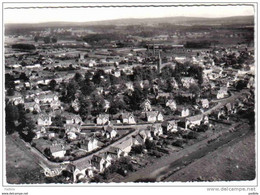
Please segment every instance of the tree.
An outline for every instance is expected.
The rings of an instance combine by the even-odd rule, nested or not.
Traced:
[[[118,99],[114,99],[111,103],[110,105],[109,112],[111,114],[116,114],[123,110],[126,110],[127,107],[125,101],[123,99],[119,99],[118,101]]]
[[[128,103],[132,110],[138,110],[140,105],[144,100],[144,95],[140,86],[135,86],[132,95],[128,95],[128,99],[129,101]]]
[[[248,81],[244,80],[239,80],[236,84],[236,89],[238,90],[242,90],[242,89],[247,87]]]
[[[163,79],[167,80],[171,78],[174,73],[174,68],[173,70],[172,66],[168,65],[164,67],[163,67],[161,71],[161,75],[160,75],[162,79]]]
[[[21,73],[19,78],[24,81],[27,82],[25,81],[29,81],[29,79],[25,73]]]
[[[38,42],[38,41],[40,37],[37,35],[34,37],[34,41],[37,42]]]
[[[57,85],[57,82],[53,79],[52,79],[49,84],[49,86],[50,90],[54,91]]]
[[[93,110],[92,108],[91,114],[96,115],[100,114],[100,113],[104,112],[104,108],[105,104],[104,98],[103,96],[96,93],[93,93],[91,96],[92,105],[93,107],[92,106]]]
[[[43,39],[45,44],[47,44],[51,42],[51,39],[48,35],[47,37],[43,37],[45,38]]]
[[[15,90],[13,88],[9,88],[8,90],[7,88],[7,96],[13,96],[15,94]]]
[[[150,150],[148,149],[154,149],[155,147],[155,143],[154,142],[149,140],[150,139],[146,139],[145,144],[146,149]]]
[[[82,82],[81,87],[81,91],[83,95],[89,96],[96,88],[93,82],[91,81],[84,81],[86,82]]]
[[[198,79],[198,83],[201,84],[203,83],[203,71],[202,67],[191,65],[188,70],[189,76],[194,77],[196,79]]]
[[[62,95],[61,100],[66,103],[69,103],[75,99],[75,95],[77,91],[79,88],[79,87],[78,83],[73,80],[67,84],[66,88],[62,93]]]
[[[131,152],[133,152],[135,154],[141,154],[143,151],[144,147],[141,145],[135,145],[137,146],[133,146],[131,150]]]
[[[195,94],[195,98],[197,98],[200,92],[200,88],[195,84],[191,84],[189,89],[189,93],[190,91],[194,96]]]
[[[64,121],[64,118],[59,115],[57,115],[53,118],[52,122],[53,120],[52,124],[53,126],[62,127],[63,127],[65,119]]]
[[[31,142],[35,136],[36,135],[33,130],[36,128],[35,125],[35,124],[31,119],[27,118],[26,117],[26,122],[24,125],[23,123],[18,127],[23,129],[22,130],[22,131],[19,132],[19,135],[27,142]]]
[[[87,118],[91,111],[92,104],[90,100],[84,97],[80,97],[79,99],[79,103],[80,107],[79,112],[80,115],[83,120]]]
[[[17,106],[14,105],[10,103],[6,103],[6,109],[5,107],[6,116],[5,120],[6,124],[6,130],[7,134],[11,134],[16,130],[15,126],[16,128],[15,122],[17,122],[19,118],[19,112]]]
[[[77,72],[76,74],[75,72],[74,80],[78,83],[80,84],[82,82],[83,78],[81,74]]]
[[[168,92],[172,92],[174,88],[172,82],[171,78],[168,78],[166,81],[165,91]]]
[[[57,37],[56,38],[55,36],[51,38],[51,42],[53,43],[57,43],[58,40]]]

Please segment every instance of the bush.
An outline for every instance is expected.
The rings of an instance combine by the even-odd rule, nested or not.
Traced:
[[[155,143],[154,142],[147,139],[145,142],[145,145],[146,149],[150,150],[148,149],[154,149],[155,147]]]
[[[208,125],[201,125],[195,129],[197,130],[195,131],[200,132],[204,132],[208,130]]]
[[[172,142],[172,145],[175,146],[179,147],[183,147],[183,141],[181,140],[176,140]]]
[[[156,156],[154,157],[159,158],[163,156],[160,152],[154,150],[150,152],[151,157],[152,156]]]
[[[133,146],[131,150],[132,153],[137,154],[141,154],[143,151],[144,147],[141,145],[135,145],[137,146]]]

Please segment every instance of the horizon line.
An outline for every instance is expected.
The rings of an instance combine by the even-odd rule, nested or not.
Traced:
[[[75,21],[55,21],[37,22],[23,22],[19,23],[7,22],[3,24],[5,25],[13,25],[18,24],[16,25],[25,24],[38,24],[55,23],[84,23],[101,22],[109,21],[120,20],[129,20],[134,19],[134,20],[151,19],[155,19],[172,18],[192,18],[209,19],[219,19],[224,18],[241,17],[247,17],[252,16],[254,17],[256,15],[252,14],[254,15],[236,15],[232,16],[218,17],[208,17],[190,16],[175,16],[163,17],[159,17],[141,18],[143,17],[135,18],[118,18],[105,20],[101,20],[85,21],[79,21],[81,22]]]

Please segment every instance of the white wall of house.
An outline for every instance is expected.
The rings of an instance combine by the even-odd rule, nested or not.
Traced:
[[[163,116],[160,112],[157,117],[158,122],[159,121],[163,121]]]
[[[66,152],[67,151],[61,150],[63,151],[60,151],[52,153],[52,156],[56,158],[60,158],[64,157],[64,156]]]

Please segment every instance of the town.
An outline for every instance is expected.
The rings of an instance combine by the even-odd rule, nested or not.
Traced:
[[[176,158],[193,158],[200,151],[212,152],[221,142],[220,137],[229,141],[250,130],[254,131],[255,115],[255,66],[253,17],[246,17],[251,22],[231,25],[180,26],[164,23],[146,25],[119,25],[59,26],[6,26],[5,33],[5,92],[6,136],[26,154],[32,157],[33,161],[40,166],[49,183],[123,182],[149,181],[156,170],[166,165],[163,159],[168,157],[170,164]],[[175,171],[167,171],[167,174],[157,173],[155,181],[167,181]],[[190,150],[190,156],[185,151]]]

